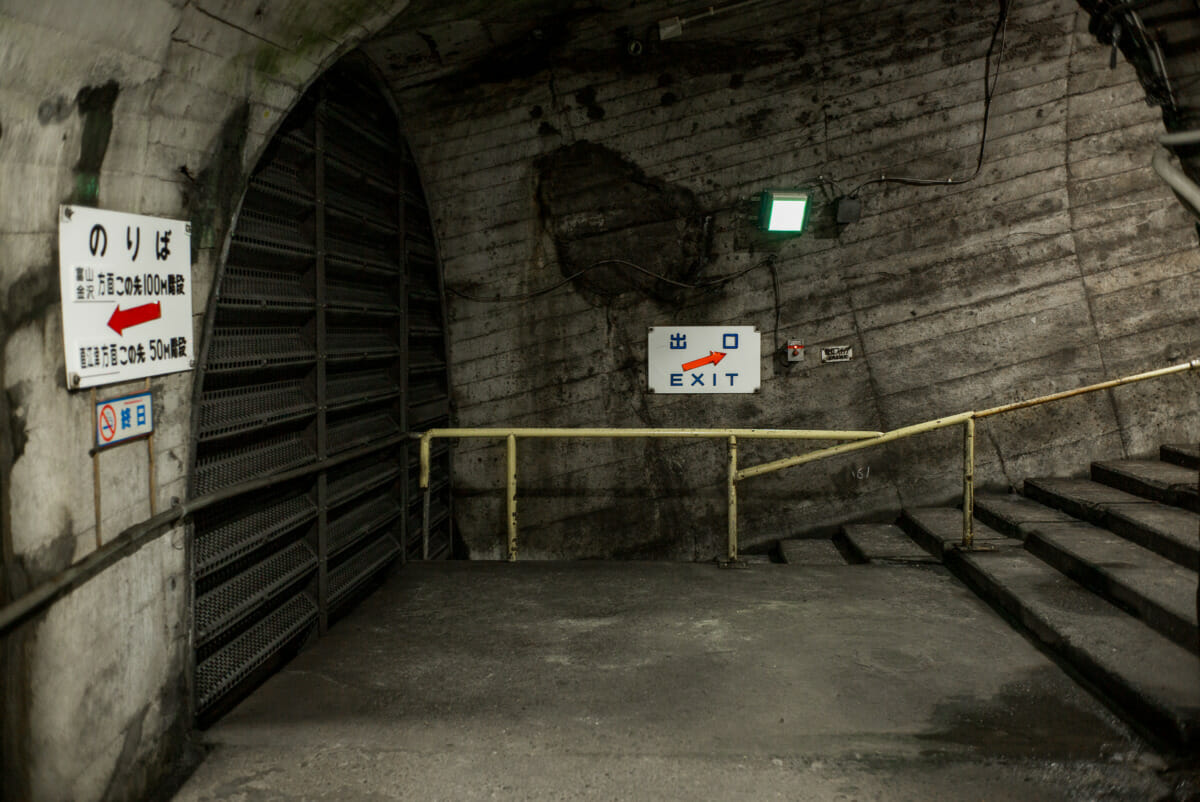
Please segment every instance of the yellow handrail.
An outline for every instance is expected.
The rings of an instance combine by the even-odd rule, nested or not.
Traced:
[[[493,428],[449,428],[428,430],[420,435],[420,466],[419,485],[423,492],[422,559],[429,557],[430,457],[432,440],[436,438],[504,438],[507,444],[506,481],[507,556],[509,561],[515,561],[517,553],[517,438],[720,438],[729,440],[731,457],[736,469],[736,439],[813,440],[856,440],[877,438],[884,433],[873,431],[754,429],[636,428]],[[736,492],[732,472],[729,479],[730,517],[728,554],[731,562],[737,559]]]
[[[1136,382],[1200,368],[1200,358],[1168,367],[979,411],[968,411],[883,432],[824,430],[670,428],[465,428],[432,429],[420,434],[420,486],[423,491],[423,557],[428,560],[430,492],[430,461],[431,441],[436,438],[504,438],[507,442],[507,500],[508,560],[515,561],[517,552],[517,467],[516,442],[518,438],[721,438],[728,442],[727,494],[728,502],[728,532],[727,559],[731,564],[738,560],[737,483],[753,477],[957,425],[963,425],[963,549],[973,549],[975,422],[979,419]],[[738,438],[749,439],[852,441],[799,455],[738,469]]]

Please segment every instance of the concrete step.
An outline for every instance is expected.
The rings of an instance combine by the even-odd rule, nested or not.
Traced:
[[[835,545],[831,539],[788,539],[779,542],[780,555],[785,563],[796,565],[844,565],[848,562]]]
[[[1024,496],[1013,493],[977,493],[975,497],[974,510],[977,519],[1008,537],[1024,540],[1026,534],[1023,528],[1026,524],[1037,522],[1070,522],[1077,519],[1067,513],[1050,507]]]
[[[1160,447],[1160,460],[1194,469],[1200,469],[1200,445],[1194,444],[1165,444]]]
[[[1200,492],[1198,488],[1198,470],[1156,460],[1118,460],[1092,463],[1091,479],[1143,497],[1200,513]]]
[[[1186,568],[1200,571],[1200,514],[1160,503],[1085,479],[1026,479],[1024,493],[1031,499],[1075,517],[1105,528]]]
[[[1029,525],[1025,548],[1074,580],[1134,615],[1155,630],[1186,649],[1200,653],[1200,631],[1197,627],[1196,610],[1197,574],[1104,529],[1082,521],[1068,523],[1039,523]],[[1194,669],[1200,673],[1200,664]]]
[[[1200,746],[1200,675],[1196,655],[1172,642],[1022,549],[1005,549],[994,552],[955,552],[948,555],[947,566],[972,585],[992,604],[1005,612],[1042,645],[1067,663],[1149,736],[1184,751]]]
[[[890,524],[854,524],[843,526],[837,536],[839,546],[857,562],[905,564],[936,564],[940,560],[923,549],[898,526]]]
[[[944,561],[946,553],[959,547],[962,541],[962,513],[960,509],[940,507],[904,509],[900,525],[914,541],[940,561]],[[1020,547],[1021,542],[976,519],[973,526],[973,544],[977,547],[991,548]]]

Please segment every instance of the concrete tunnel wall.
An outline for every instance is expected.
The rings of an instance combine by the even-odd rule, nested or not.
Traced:
[[[770,242],[752,230],[743,199],[763,188],[831,173],[847,187],[883,169],[958,175],[972,163],[978,133],[981,59],[994,9],[986,3],[942,5],[924,0],[863,28],[861,3],[800,15],[792,2],[767,4],[756,19],[716,19],[637,64],[613,62],[614,32],[679,12],[661,1],[556,28],[551,60],[415,89],[402,76],[422,63],[390,58],[408,33],[381,40],[370,50],[395,82],[438,223],[450,286],[478,294],[530,291],[560,279],[561,222],[539,209],[534,161],[584,140],[611,150],[590,152],[609,176],[676,198],[674,209],[713,218],[712,258],[698,276],[720,276],[774,255],[782,299],[779,337],[856,347],[852,364],[787,370],[767,361],[759,397],[651,398],[642,393],[645,327],[665,323],[753,323],[771,339],[775,316],[771,275],[757,269],[714,296],[650,299],[637,289],[605,304],[594,293],[624,279],[614,271],[523,305],[452,303],[451,335],[459,419],[462,424],[832,426],[880,428],[1170,362],[1197,352],[1197,260],[1192,223],[1147,168],[1159,114],[1146,106],[1129,67],[1107,72],[1107,54],[1087,35],[1083,14],[1066,0],[1017,6],[983,175],[965,188],[920,190],[892,187],[864,192],[864,218],[835,237],[827,224],[801,239]],[[193,220],[196,332],[243,181],[278,121],[311,80],[351,45],[369,38],[406,6],[403,0],[248,4],[227,0],[0,3],[0,182],[10,200],[0,206],[0,407],[0,472],[5,600],[18,596],[93,550],[89,397],[64,389],[57,278],[57,207],[63,201]],[[3,644],[4,797],[16,799],[134,799],[158,782],[183,745],[189,719],[188,543],[180,529],[111,568]],[[713,445],[547,445],[522,448],[524,555],[711,557],[723,523],[721,450]],[[1181,377],[987,425],[980,476],[1002,484],[1041,471],[1078,471],[1092,457],[1148,451],[1159,439],[1197,435],[1197,381]],[[746,485],[742,526],[752,543],[899,504],[953,496],[955,447],[949,436]],[[460,526],[475,557],[499,554],[499,453],[467,444],[458,451]],[[156,377],[158,509],[186,494],[192,376]],[[102,535],[106,538],[149,516],[146,448],[130,446],[102,455]],[[682,275],[698,265],[665,256],[630,254]],[[747,456],[767,458],[782,451],[755,445]],[[604,218],[591,234],[621,236]],[[707,35],[731,38],[724,48],[703,44]],[[852,479],[852,468],[867,465],[870,480]]]
[[[189,219],[193,222],[195,330],[199,335],[214,273],[246,176],[275,127],[309,83],[342,53],[389,21],[408,4],[405,0],[358,0],[335,4],[314,0],[253,5],[230,0],[112,0],[94,2],[0,2],[0,183],[7,195],[0,207],[0,372],[3,378],[0,471],[6,601],[21,595],[95,549],[89,393],[69,393],[65,387],[58,283],[57,224],[59,203],[83,203],[129,212]],[[186,532],[180,529],[142,548],[5,640],[3,681],[4,747],[3,798],[15,800],[141,799],[179,756],[190,725],[190,583]],[[186,496],[193,376],[187,373],[153,379],[158,510]],[[144,443],[108,451],[101,456],[102,536],[107,539],[149,516],[148,457]],[[139,383],[102,388],[101,399],[141,389]]]
[[[642,55],[625,56],[624,40],[679,12],[663,2],[638,6],[575,25],[569,12],[474,71],[470,79],[440,77],[441,62],[469,35],[458,21],[372,42],[367,48],[392,75],[435,214],[449,288],[481,298],[535,292],[600,259],[622,258],[689,281],[729,275],[770,259],[779,273],[778,334],[772,273],[758,268],[715,292],[680,292],[666,300],[629,285],[630,272],[607,267],[556,292],[517,303],[483,303],[450,296],[451,357],[459,424],[469,426],[702,426],[886,429],[1065,389],[1177,362],[1200,352],[1200,255],[1191,219],[1149,167],[1163,121],[1126,63],[1109,70],[1109,52],[1087,32],[1088,15],[1070,0],[1014,3],[981,175],[971,183],[953,187],[869,186],[862,191],[862,220],[837,230],[828,194],[802,238],[774,239],[755,231],[753,196],[766,187],[813,186],[818,176],[833,176],[845,192],[880,173],[943,178],[969,176],[975,165],[982,112],[984,56],[994,27],[996,2],[898,4],[786,2],[701,21],[670,42],[648,35]],[[527,441],[520,450],[521,555],[529,557],[657,557],[707,560],[721,552],[725,529],[725,447],[717,441]],[[1200,437],[1200,376],[1191,375],[1116,390],[981,423],[976,473],[983,486],[1018,486],[1025,475],[1081,474],[1092,459],[1149,454],[1163,439]],[[750,548],[858,518],[893,516],[903,504],[947,503],[961,494],[961,436],[954,430],[745,482],[739,488],[742,542]],[[765,357],[760,395],[656,396],[645,392],[646,329],[669,324],[753,324],[763,333],[764,353],[793,337],[808,343],[805,367]],[[455,454],[457,523],[474,556],[501,555],[504,451],[498,442],[462,441]],[[711,257],[698,258],[687,237],[687,216],[712,218]],[[794,453],[794,448],[757,441],[740,446],[743,466]],[[845,344],[855,349],[852,363],[819,365],[818,348]],[[660,210],[670,192],[693,198],[674,219]],[[683,246],[644,219],[679,222]]]

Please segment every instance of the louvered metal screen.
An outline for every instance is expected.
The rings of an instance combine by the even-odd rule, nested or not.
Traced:
[[[250,181],[211,311],[196,416],[192,495],[202,495],[343,456],[353,457],[269,489],[242,495],[196,518],[194,533],[195,704],[201,724],[210,722],[340,613],[395,559],[422,559],[421,497],[417,490],[417,448],[409,446],[407,433],[450,423],[444,297],[430,220],[416,167],[390,103],[360,55],[343,60],[314,85],[281,127]],[[433,460],[434,497],[429,559],[447,558],[451,550],[449,453],[442,447]]]

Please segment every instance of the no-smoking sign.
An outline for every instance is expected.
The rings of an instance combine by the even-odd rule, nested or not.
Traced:
[[[153,433],[153,421],[151,392],[137,394],[96,403],[96,447],[103,447]]]

